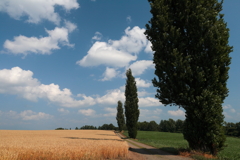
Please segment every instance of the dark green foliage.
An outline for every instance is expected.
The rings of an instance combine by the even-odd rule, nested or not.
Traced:
[[[224,124],[225,130],[225,134],[229,136],[231,136],[240,137],[240,122],[236,123],[228,122],[229,123],[225,122]]]
[[[240,122],[236,123],[236,126],[237,136],[240,137]]]
[[[184,132],[183,131],[183,127],[184,121],[183,121],[179,119],[175,122],[176,129],[175,132],[180,133]]]
[[[87,125],[83,126],[79,129],[87,129],[91,130],[98,129],[94,126],[90,125]]]
[[[231,59],[228,54],[232,51],[232,47],[228,46],[229,31],[221,13],[222,8],[222,3],[217,0],[149,0],[151,7],[151,12],[153,16],[146,26],[146,33],[147,37],[151,42],[154,53],[155,75],[158,77],[153,79],[153,85],[158,88],[156,96],[164,105],[176,105],[185,109],[186,113],[186,118],[183,131],[184,137],[188,142],[191,149],[198,150],[205,152],[209,152],[215,155],[223,149],[225,140],[223,125],[223,113],[222,104],[224,100],[228,95],[228,90],[226,84],[228,77],[228,72]]]
[[[122,102],[120,101],[118,101],[117,112],[116,118],[118,125],[120,133],[122,131],[125,124],[125,120],[123,112]]]
[[[115,130],[118,128],[116,127],[111,123],[109,124],[103,124],[103,125],[98,127],[99,130]]]
[[[64,128],[60,127],[58,128],[54,129],[56,130],[64,130]]]
[[[135,79],[132,75],[131,69],[128,69],[126,72],[127,80],[126,78],[125,94],[126,100],[125,98],[125,103],[124,108],[125,106],[126,125],[128,130],[129,136],[131,138],[136,138],[137,134],[137,124],[139,116],[138,101],[138,97],[136,83]]]
[[[143,131],[158,131],[159,125],[154,121],[147,122],[145,121],[143,122],[139,122],[137,123],[138,127],[138,130]]]
[[[158,128],[158,124],[154,121],[150,121],[148,127],[148,131],[157,131],[159,127]]]
[[[149,122],[143,121],[145,122],[139,122],[137,123],[138,127],[138,130],[143,131],[148,131],[148,128]]]
[[[168,120],[161,120],[159,126],[159,131],[164,132],[171,132],[173,133],[178,132],[182,132],[183,125],[183,121],[179,119],[176,121],[172,120],[174,119],[170,119]]]

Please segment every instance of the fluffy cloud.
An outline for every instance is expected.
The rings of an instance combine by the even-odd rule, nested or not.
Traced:
[[[50,115],[42,112],[39,112],[37,113],[30,110],[27,110],[22,112],[21,111],[20,116],[21,116],[23,120],[36,120],[45,119],[49,119],[53,117],[53,116]]]
[[[150,121],[155,119],[159,119],[160,118],[160,114],[162,114],[162,109],[158,109],[158,108],[153,110],[145,109],[140,109],[140,118],[139,116],[140,121],[144,120],[145,121]]]
[[[160,100],[150,97],[146,97],[144,98],[139,98],[139,107],[155,107],[160,106],[163,104],[158,101]]]
[[[91,116],[95,115],[96,112],[94,110],[90,109],[85,109],[87,110],[79,110],[78,112],[86,116]]]
[[[145,70],[149,69],[150,68],[154,68],[154,66],[153,61],[149,60],[139,60],[141,61],[137,61],[130,65],[128,68],[131,68],[133,76],[137,76],[143,74]]]
[[[96,32],[94,37],[92,37],[93,40],[97,40],[97,41],[101,40],[102,36],[103,35],[99,32]]]
[[[117,111],[116,108],[112,108],[106,107],[108,108],[103,109],[107,112],[109,113],[105,113],[103,116],[107,117],[111,117],[116,116]]]
[[[233,113],[237,112],[236,111],[231,105],[226,105],[224,106],[223,107],[224,111],[226,112],[227,111]]]
[[[142,49],[146,47],[147,43],[147,40],[145,34],[144,36],[145,29],[142,28],[142,29],[137,26],[136,26],[130,30],[130,27],[126,28],[125,31],[125,35],[119,40],[109,40],[109,43],[115,48],[119,50],[124,51],[128,53],[135,53],[135,54],[139,53]]]
[[[73,32],[77,27],[77,25],[69,21],[65,20],[64,23],[65,21],[65,27],[68,29],[69,33]]]
[[[38,101],[38,99],[45,99],[54,104],[64,107],[82,107],[91,106],[96,104],[107,105],[115,105],[118,100],[124,102],[125,98],[124,93],[124,86],[117,89],[109,90],[106,94],[102,96],[96,95],[95,97],[87,96],[83,94],[78,94],[76,99],[74,99],[70,89],[65,88],[61,90],[59,85],[53,84],[42,84],[35,78],[33,78],[33,72],[28,70],[23,70],[19,67],[15,67],[11,69],[6,69],[0,70],[0,94],[8,94],[17,95],[30,101]],[[139,98],[139,107],[152,107],[162,105],[157,99],[150,97]],[[58,112],[66,112],[66,110],[59,109]]]
[[[31,110],[26,110],[19,113],[18,113],[14,111],[10,110],[11,111],[5,112],[0,111],[0,115],[3,116],[5,116],[12,119],[16,119],[29,120],[33,120],[50,119],[54,117],[52,115],[41,112],[38,112],[38,113]]]
[[[58,111],[61,113],[66,114],[70,113],[69,110],[67,110],[63,108],[59,108]]]
[[[223,113],[225,117],[225,119],[228,119],[225,121],[234,121],[232,120],[237,121],[238,121],[238,116],[239,118],[240,113],[235,110],[231,105],[227,105],[223,106]]]
[[[23,70],[19,67],[15,67],[9,70],[7,69],[0,70],[0,93],[17,95],[31,101],[36,101],[40,98],[46,99],[50,101],[51,102],[64,107],[74,107],[87,106],[95,104],[94,100],[92,97],[88,97],[84,95],[79,95],[83,99],[81,100],[77,100],[72,98],[72,94],[70,90],[66,88],[65,87],[62,91],[59,86],[54,84],[53,83],[48,85],[42,84],[36,79],[32,77],[34,72]]]
[[[79,3],[78,5],[77,0],[27,0],[1,0],[0,3],[0,11],[2,12],[6,12],[10,16],[15,19],[20,20],[20,18],[26,16],[28,17],[27,22],[32,23],[38,23],[43,20],[47,20],[52,22],[56,24],[59,24],[61,20],[60,16],[55,12],[54,7],[58,5],[58,6],[62,6],[66,11],[70,11],[71,9],[75,9],[79,8]]]
[[[77,62],[78,65],[86,67],[92,66],[96,66],[103,65],[115,67],[123,67],[127,65],[131,61],[133,61],[137,59],[137,57],[128,53],[121,51],[118,50],[113,47],[107,43],[105,42],[97,42],[99,41],[95,42],[88,52],[88,54],[82,59],[78,61]]]
[[[151,46],[152,46],[151,42],[149,40],[147,44],[147,45],[144,51],[147,53],[153,53]]]
[[[105,73],[104,71],[103,76],[104,78],[100,80],[102,81],[107,81],[111,80],[111,79],[116,77],[119,73],[120,72],[116,71],[116,69],[107,67]]]
[[[129,26],[125,31],[125,34],[126,35],[122,36],[120,40],[110,40],[107,42],[98,42],[100,41],[95,42],[88,52],[89,53],[76,63],[78,64],[85,67],[92,66],[104,65],[114,67],[124,67],[128,65],[131,61],[135,61],[137,58],[137,54],[141,51],[147,47],[148,42],[145,35],[144,34],[145,29],[142,29],[137,26],[133,27],[131,30]]]
[[[97,97],[96,100],[97,103],[107,105],[116,105],[118,100],[121,100],[123,102],[125,99],[124,92],[120,89],[113,89],[115,90],[111,90],[107,91],[107,94],[101,97]]]
[[[139,78],[135,78],[136,84],[138,88],[143,87],[150,87],[151,85],[151,83],[149,83]]]
[[[66,24],[69,29],[63,27],[61,28],[56,27],[54,30],[46,30],[49,36],[45,37],[38,38],[36,37],[28,37],[20,35],[21,36],[14,37],[14,41],[6,40],[4,44],[4,48],[8,50],[10,53],[17,54],[22,54],[26,55],[31,53],[42,54],[51,54],[51,51],[56,49],[60,49],[59,45],[66,45],[72,47],[75,45],[70,44],[68,38],[68,33],[74,29],[74,24],[70,23],[71,22],[66,22]]]
[[[185,112],[179,109],[175,111],[172,110],[168,111],[168,114],[172,116],[183,117],[185,116]]]

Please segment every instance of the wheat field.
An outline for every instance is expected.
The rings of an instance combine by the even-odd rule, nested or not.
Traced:
[[[115,135],[114,131],[93,130],[41,130],[37,131],[19,130],[0,130],[0,159],[3,160],[54,160],[74,160],[79,159],[83,160],[88,159],[110,159],[123,158],[127,156],[128,152],[128,144]]]

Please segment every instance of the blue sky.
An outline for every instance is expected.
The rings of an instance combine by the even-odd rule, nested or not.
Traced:
[[[54,0],[50,2],[46,0],[0,0],[0,17],[1,21],[0,36],[0,129],[54,129],[58,127],[71,128],[80,127],[84,125],[91,125],[98,126],[105,123],[117,125],[116,120],[116,109],[118,99],[124,103],[125,71],[130,67],[136,79],[138,90],[140,114],[139,121],[149,121],[154,120],[158,123],[163,119],[184,119],[184,110],[177,107],[163,106],[155,97],[156,88],[152,87],[151,80],[154,76],[154,66],[152,62],[152,56],[151,45],[144,35],[145,25],[151,17],[149,3],[145,0],[137,1],[131,0],[127,1],[95,0]],[[230,36],[229,43],[235,48],[231,54],[232,62],[229,74],[228,87],[230,92],[223,105],[226,122],[236,122],[240,121],[239,83],[240,79],[239,73],[240,61],[239,51],[240,23],[237,17],[240,13],[238,0],[231,1],[225,1],[223,7],[226,21],[230,30]]]

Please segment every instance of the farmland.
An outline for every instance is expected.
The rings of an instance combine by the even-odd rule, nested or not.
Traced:
[[[183,135],[184,134],[178,133],[159,132],[155,131],[138,131],[138,133],[137,137],[138,141],[155,147],[160,149],[166,151],[176,154],[178,153],[178,149],[181,148],[188,148],[188,144],[186,140],[184,140]],[[240,159],[240,151],[239,153],[240,147],[240,138],[231,137],[227,137],[226,142],[227,147],[222,151],[218,154],[218,159],[221,160],[235,160]],[[124,135],[128,136],[128,133],[124,131]],[[196,158],[197,160],[197,157],[193,157]]]
[[[42,130],[38,131],[14,130],[0,130],[0,160],[25,160],[36,159],[40,160],[44,159],[57,160],[65,159],[63,160],[74,159],[112,159],[122,157],[126,157],[128,153],[128,146],[126,142],[117,137],[113,131],[91,130]]]

